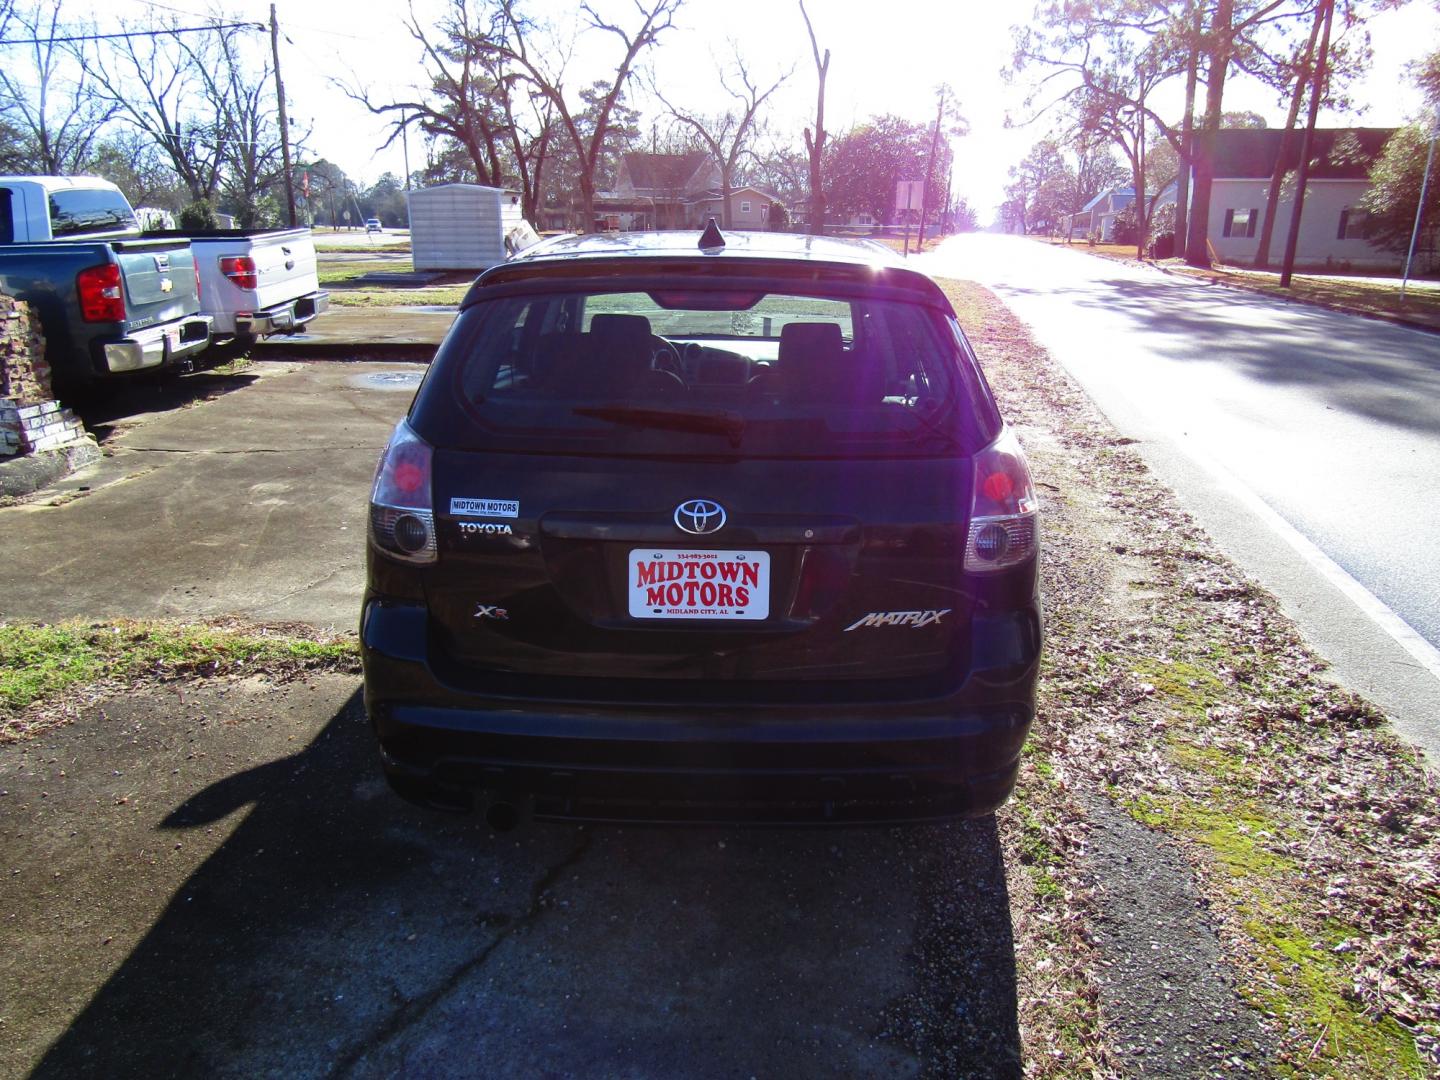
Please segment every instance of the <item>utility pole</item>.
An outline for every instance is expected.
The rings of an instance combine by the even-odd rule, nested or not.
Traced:
[[[288,122],[278,48],[278,26],[275,3],[270,3],[270,30],[282,150],[282,155],[289,225],[293,228],[297,223],[296,207],[288,135]]]
[[[935,127],[930,146],[925,179],[925,190],[927,197],[932,187],[935,163],[940,139],[944,110],[946,85],[942,85],[938,92],[937,114]],[[925,207],[922,199],[917,247],[917,252],[923,251],[925,236]]]
[[[408,150],[408,122],[404,109],[401,113],[401,126],[402,144],[405,172],[405,188],[408,192],[411,188],[411,174]]]
[[[1440,117],[1436,117],[1436,128],[1432,130],[1424,173],[1410,242],[1408,246],[1400,293],[1401,302],[1405,302],[1412,261],[1419,236],[1424,207],[1429,187],[1437,140],[1440,136]]]
[[[1280,287],[1288,288],[1291,283],[1309,171],[1310,150],[1321,98],[1326,83],[1328,51],[1334,12],[1334,0],[1324,0],[1325,19],[1315,71],[1306,127],[1301,144],[1294,209],[1289,225],[1286,246],[1279,283]]]

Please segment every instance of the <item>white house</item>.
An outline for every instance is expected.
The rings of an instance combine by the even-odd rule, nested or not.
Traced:
[[[1310,152],[1311,165],[1296,252],[1296,267],[1333,270],[1398,268],[1401,254],[1371,242],[1366,236],[1366,214],[1357,205],[1369,188],[1368,171],[1395,129],[1342,128],[1315,130]],[[1270,178],[1281,149],[1283,129],[1224,129],[1216,134],[1213,152],[1214,173],[1207,234],[1212,250],[1221,262],[1246,265],[1253,263],[1261,234]],[[1270,256],[1272,266],[1280,263],[1294,206],[1294,176],[1284,185],[1276,210]],[[1301,132],[1295,131],[1285,161],[1289,170],[1298,168]]]

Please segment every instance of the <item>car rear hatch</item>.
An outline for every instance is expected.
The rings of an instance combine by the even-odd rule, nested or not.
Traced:
[[[490,693],[683,701],[701,679],[708,699],[836,701],[939,695],[965,678],[974,585],[965,568],[977,460],[1001,431],[999,416],[948,306],[929,280],[901,271],[898,284],[865,266],[849,282],[838,269],[822,277],[806,266],[794,277],[768,266],[727,277],[712,264],[696,264],[704,280],[689,279],[687,265],[668,262],[652,277],[628,267],[587,280],[477,288],[433,363],[408,421],[414,436],[433,447],[430,482],[435,549],[421,577],[430,617],[430,657],[447,679]]]
[[[516,692],[556,693],[577,678],[610,680],[617,695],[665,692],[648,682],[724,681],[740,696],[756,692],[742,684],[788,683],[801,698],[844,696],[836,680],[949,679],[964,661],[968,604],[961,572],[968,492],[956,460],[890,462],[652,461],[602,460],[439,451],[434,461],[438,563],[424,578],[434,652],[468,678],[494,688],[497,675]],[[724,525],[703,536],[684,531],[718,514]]]

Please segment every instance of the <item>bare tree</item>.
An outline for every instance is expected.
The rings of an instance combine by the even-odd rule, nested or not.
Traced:
[[[195,201],[212,199],[218,191],[226,159],[220,121],[206,99],[196,68],[213,68],[216,63],[208,33],[193,49],[182,46],[179,34],[162,32],[158,32],[115,40],[87,60],[86,66],[104,97],[114,106],[116,116],[149,138],[161,149]]]
[[[1192,0],[1155,0],[1151,3],[1134,3],[1129,0],[1097,0],[1081,9],[1052,4],[1039,9],[1035,26],[1018,31],[1014,70],[1035,66],[1041,73],[1030,103],[1042,92],[1055,96],[1038,110],[1041,114],[1057,103],[1085,96],[1090,114],[1129,112],[1133,120],[1158,133],[1178,154],[1182,165],[1193,164],[1195,180],[1186,251],[1187,260],[1208,265],[1207,235],[1215,137],[1224,121],[1223,98],[1227,76],[1232,67],[1277,87],[1291,84],[1288,72],[1282,76],[1275,63],[1275,42],[1284,43],[1301,26],[1307,29],[1317,0],[1214,0],[1213,5]],[[1205,86],[1205,105],[1198,129],[1189,138],[1155,112],[1156,88],[1166,80],[1186,73],[1192,63]],[[1052,81],[1059,79],[1059,91],[1052,91]]]
[[[510,83],[499,77],[487,63],[486,53],[478,44],[495,31],[493,16],[487,17],[487,0],[479,0],[477,7],[468,0],[451,0],[446,14],[434,32],[416,15],[412,4],[404,24],[410,36],[420,47],[429,87],[406,100],[376,102],[362,86],[339,84],[348,96],[366,106],[374,114],[392,116],[390,133],[382,147],[388,147],[412,125],[429,136],[450,139],[464,149],[473,164],[477,180],[495,187],[503,186],[504,171],[500,146],[511,138]]]
[[[247,28],[228,25],[200,38],[181,39],[181,47],[189,57],[210,115],[214,116],[214,129],[224,163],[221,187],[244,227],[270,223],[260,208],[262,192],[283,177],[282,150],[272,88],[272,67],[262,51],[258,63],[246,51]],[[292,129],[292,143],[297,151],[303,151],[303,138],[294,138]]]
[[[804,139],[809,159],[810,196],[809,205],[809,225],[808,230],[811,235],[823,235],[824,229],[825,197],[822,180],[822,166],[827,135],[824,125],[825,87],[830,59],[830,49],[826,49],[822,59],[810,19],[804,5],[804,0],[799,0],[800,9],[809,35],[818,76],[817,108],[814,128],[805,128]]]
[[[962,136],[968,133],[968,123],[960,113],[953,89],[948,84],[942,83],[937,88],[937,113],[933,128],[926,168],[924,203],[929,204],[937,201],[933,193],[934,176],[938,150],[942,136]],[[923,250],[926,214],[922,209],[916,250]]]
[[[678,123],[687,126],[716,161],[721,174],[722,224],[727,230],[732,227],[731,193],[740,162],[757,130],[757,117],[764,102],[784,83],[792,72],[787,72],[764,88],[752,78],[738,45],[733,43],[733,68],[719,71],[720,86],[736,101],[736,106],[717,116],[705,116],[679,108],[664,96],[656,84],[650,88]]]
[[[0,64],[0,93],[21,153],[33,169],[43,174],[60,175],[82,171],[101,130],[116,112],[114,104],[99,97],[84,64],[86,42],[59,42],[56,37],[69,36],[58,32],[62,16],[62,3],[49,6],[38,4],[27,10],[14,8],[3,13],[5,20],[31,43],[11,48],[24,49],[25,62]],[[33,80],[34,90],[27,89],[24,79]]]
[[[656,43],[662,33],[673,26],[674,16],[684,0],[633,0],[641,24],[632,31],[602,18],[587,2],[579,7],[588,29],[615,36],[625,48],[611,81],[604,83],[604,92],[595,100],[593,109],[582,112],[581,103],[569,100],[564,81],[568,50],[561,50],[557,60],[546,59],[551,50],[534,47],[531,40],[543,29],[520,12],[518,0],[494,0],[496,25],[491,33],[474,41],[477,48],[518,82],[527,84],[550,102],[555,122],[572,147],[579,167],[577,176],[586,230],[593,228],[597,170],[603,156],[613,113],[624,93],[638,57]],[[593,116],[593,122],[584,122],[586,113]]]

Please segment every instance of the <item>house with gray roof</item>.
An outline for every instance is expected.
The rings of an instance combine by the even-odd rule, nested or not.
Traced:
[[[1401,253],[1373,242],[1368,236],[1367,215],[1358,204],[1369,188],[1369,171],[1395,128],[1324,128],[1314,131],[1310,151],[1311,165],[1296,252],[1297,268],[1344,270],[1398,268]],[[1295,173],[1298,168],[1302,132],[1296,130],[1285,147],[1283,129],[1224,129],[1215,134],[1212,152],[1214,170],[1207,235],[1213,255],[1224,263],[1251,265],[1258,250],[1270,179],[1283,150],[1288,178],[1276,208],[1269,261],[1276,266],[1282,257],[1294,205]]]

